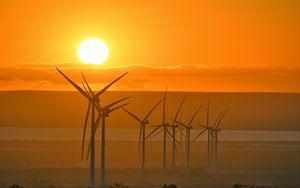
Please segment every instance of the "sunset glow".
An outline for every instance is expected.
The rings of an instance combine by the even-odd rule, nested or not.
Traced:
[[[65,69],[77,80],[81,79],[80,71],[84,72],[97,87],[103,86],[113,75],[120,74],[124,71],[130,72],[126,82],[112,88],[116,90],[137,90],[141,91],[150,90],[162,90],[167,84],[170,90],[179,91],[265,92],[300,92],[300,34],[299,15],[300,1],[286,0],[246,1],[245,3],[234,0],[206,0],[187,3],[180,1],[139,1],[135,0],[123,1],[118,1],[118,6],[113,1],[77,1],[71,2],[62,0],[58,7],[56,1],[27,1],[17,0],[13,1],[5,0],[0,6],[0,24],[4,27],[0,31],[1,48],[0,85],[0,90],[67,90],[71,89],[65,82],[61,82],[57,77],[57,73],[53,67]],[[99,39],[107,44],[109,50],[101,44],[95,44]],[[78,49],[81,43],[90,43],[82,49]]]

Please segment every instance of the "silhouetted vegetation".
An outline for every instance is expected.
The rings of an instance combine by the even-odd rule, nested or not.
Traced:
[[[9,187],[10,188],[25,188],[23,186],[16,184],[14,184]]]
[[[233,188],[277,188],[277,186],[269,186],[257,185],[251,184],[253,185],[239,184],[234,184]]]
[[[178,187],[174,184],[165,184],[161,187],[164,188],[176,188]]]
[[[124,185],[121,183],[115,182],[117,183],[113,183],[112,185],[109,185],[109,188],[129,188],[129,186]]]

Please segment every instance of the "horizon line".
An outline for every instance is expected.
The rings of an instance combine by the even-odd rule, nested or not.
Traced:
[[[168,93],[176,93],[174,92],[183,93],[257,93],[276,94],[300,94],[300,91],[195,91],[177,90],[168,90]],[[37,90],[27,89],[18,90],[12,89],[13,90],[7,89],[9,90],[0,90],[0,92],[79,92],[76,90],[57,90],[41,89]],[[106,92],[165,92],[165,90],[109,90]],[[99,91],[97,90],[92,90],[95,91]]]

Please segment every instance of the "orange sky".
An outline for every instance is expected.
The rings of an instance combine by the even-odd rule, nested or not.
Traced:
[[[226,0],[180,1],[154,1],[132,0],[125,1],[71,0],[0,0],[0,53],[1,57],[0,70],[0,90],[39,89],[72,89],[64,79],[55,71],[54,66],[60,67],[76,81],[80,81],[80,71],[84,72],[92,83],[98,88],[123,72],[129,71],[129,75],[113,88],[123,90],[162,90],[168,85],[171,90],[200,91],[264,91],[287,92],[300,92],[300,0]],[[77,57],[77,48],[80,42],[91,37],[98,37],[102,39],[110,46],[110,56],[103,66],[89,66],[81,64]]]

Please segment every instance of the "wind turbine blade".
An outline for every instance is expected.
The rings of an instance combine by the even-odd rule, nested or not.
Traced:
[[[89,141],[88,149],[86,159],[87,161],[89,158],[91,147],[91,141]]]
[[[193,139],[191,143],[194,143],[196,140],[197,139],[208,129],[205,129],[203,130]]]
[[[149,138],[149,137],[159,129],[164,126],[162,125],[158,127],[153,130],[147,135],[145,139]]]
[[[180,131],[180,133],[186,140],[186,135],[182,132],[184,131]]]
[[[123,77],[127,74],[129,73],[127,71],[126,73],[122,75],[109,84],[107,86],[97,93],[96,93],[95,97],[97,98],[101,95],[112,85]]]
[[[56,68],[62,76],[72,84],[78,91],[88,99],[90,99],[89,95],[88,94],[84,92],[85,91],[74,82],[70,79],[61,71],[56,67]]]
[[[83,161],[84,147],[85,137],[86,131],[88,120],[90,109],[91,103],[89,102],[87,111],[85,119],[84,127],[83,131],[82,144],[81,158]]]
[[[102,118],[102,117],[101,113],[99,113],[96,120],[94,130],[94,136],[95,136],[100,122]],[[88,160],[89,158],[89,156],[91,148],[91,140],[90,138],[89,143],[86,159]]]
[[[192,122],[193,122],[193,121],[195,117],[202,107],[202,104],[196,111],[192,117],[190,121],[187,126],[188,127],[190,127]]]
[[[168,139],[168,141],[173,141],[173,137],[169,132],[168,134],[168,130],[166,135]],[[175,138],[175,143],[179,144],[179,143]]]
[[[142,121],[135,115],[126,109],[122,107],[123,110],[135,119],[141,123]]]
[[[95,101],[95,107],[98,113],[101,113],[102,110],[101,109],[99,102]]]
[[[222,113],[221,112],[215,120],[213,124],[212,123],[212,128],[216,127],[216,126],[218,122],[221,117]]]
[[[91,88],[90,87],[83,73],[81,71],[81,74],[84,80],[85,84],[86,84],[91,95],[94,96],[95,95]]]
[[[215,128],[216,130],[220,125],[220,124],[222,121],[225,115],[228,111],[230,109],[227,108],[223,113],[217,124]]]
[[[161,127],[163,125],[158,124],[160,125],[153,125],[150,127]]]
[[[159,134],[164,130],[162,129],[161,129],[154,134],[149,137],[150,138],[154,137]],[[147,139],[147,138],[148,137],[144,138]]]
[[[172,141],[172,136],[168,133],[168,131],[166,131],[167,132],[166,137],[168,139],[168,141]],[[166,129],[167,130],[167,129]]]
[[[199,124],[200,126],[204,128],[208,129],[211,128],[207,126],[202,124]]]
[[[109,114],[110,113],[118,109],[128,105],[129,103],[130,105],[129,101],[128,103],[123,104],[114,108],[109,110]]]
[[[163,100],[163,109],[162,120],[162,124],[165,124],[166,108],[166,101],[167,91],[167,87],[166,89]]]
[[[96,134],[98,127],[98,126],[100,122],[102,117],[101,113],[99,113],[96,120],[95,129],[94,133]]]
[[[144,121],[148,119],[148,118],[152,113],[155,109],[163,100],[160,100],[149,112],[145,117],[143,120],[144,120]]]
[[[125,97],[127,98],[123,98],[112,103],[102,108],[104,109],[108,109],[113,106],[116,105],[116,104],[121,102],[127,99],[132,98],[130,97]]]
[[[168,141],[172,141],[172,139],[167,133],[166,135],[166,139],[167,137]]]
[[[83,82],[82,81],[82,85],[84,89],[84,90],[89,96],[91,99],[91,96]]]
[[[167,128],[165,129],[167,133],[167,135],[169,135],[172,139],[173,137],[173,136]]]
[[[175,118],[174,118],[172,126],[174,126],[176,121],[177,121],[177,118],[181,108],[183,104],[186,99],[186,97],[184,97],[180,104],[175,116]]]
[[[209,118],[210,104],[210,99],[208,99],[207,110],[206,124],[208,127],[209,125]]]
[[[220,113],[216,119],[213,125],[211,126],[214,128],[215,128],[222,117],[224,112],[226,111],[224,111]]]
[[[176,139],[176,131],[174,135],[172,134],[171,133],[172,138],[175,138],[175,143],[177,144],[181,143]]]
[[[167,129],[166,128],[167,135],[169,135],[173,140],[174,137],[172,133]],[[178,145],[179,144],[178,139],[177,141],[175,137],[175,141]]]
[[[98,114],[98,116],[96,120],[95,128],[94,135],[94,137],[98,128],[99,122],[101,121],[102,115],[100,114]],[[91,148],[91,139],[89,142],[88,150],[86,158],[88,160]]]
[[[176,124],[177,123],[182,126],[182,127],[187,128],[187,125],[186,125],[181,122],[176,120]]]
[[[140,161],[141,153],[141,143],[142,131],[142,127],[141,125],[139,132],[139,143],[138,141],[139,145],[139,159]]]

